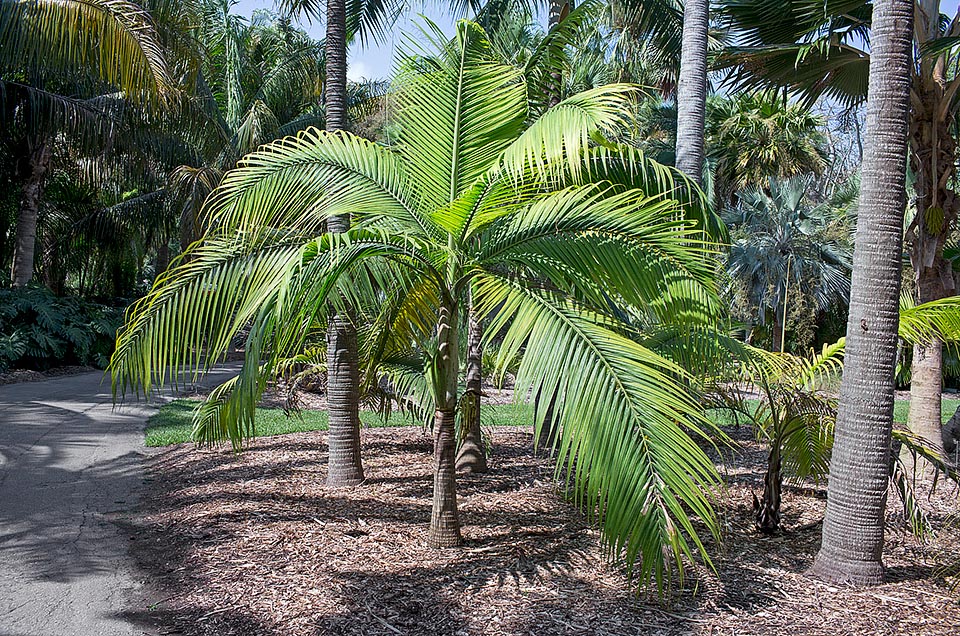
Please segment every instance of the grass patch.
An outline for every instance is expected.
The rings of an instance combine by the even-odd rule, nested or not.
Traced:
[[[165,404],[147,421],[145,445],[150,447],[167,446],[191,441],[193,411],[198,401],[181,399]],[[328,426],[327,411],[304,411],[297,415],[287,416],[281,409],[258,408],[256,412],[256,437],[262,437],[309,431],[326,430]],[[483,426],[502,426],[527,425],[532,422],[532,408],[527,405],[508,404],[485,407],[482,412]],[[360,418],[364,427],[416,426],[420,424],[406,415],[394,412],[386,422],[374,412],[361,411]]]
[[[147,446],[167,446],[191,441],[192,423],[192,412],[198,402],[190,400],[176,400],[162,406],[147,422],[145,442]],[[288,416],[280,409],[258,408],[256,418],[256,436],[260,437],[327,429],[327,413],[323,411],[304,411],[299,415]],[[506,426],[522,426],[532,424],[532,407],[526,404],[486,405],[482,411],[483,425],[487,427]],[[361,422],[366,427],[414,426],[419,425],[404,414],[394,413],[386,423],[375,413],[361,410]],[[899,423],[906,423],[910,402],[899,400],[895,404],[894,420]],[[721,426],[728,426],[734,423],[732,415],[729,411],[717,410],[708,414]],[[960,405],[960,399],[944,399],[942,407],[943,421],[946,422]],[[756,404],[757,400],[749,400],[750,403]]]

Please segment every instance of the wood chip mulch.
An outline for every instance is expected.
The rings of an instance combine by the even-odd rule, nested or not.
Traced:
[[[154,455],[139,510],[124,521],[150,595],[129,615],[150,633],[204,635],[568,635],[699,634],[723,635],[960,634],[958,595],[935,576],[937,558],[958,548],[957,529],[920,545],[902,526],[892,500],[885,556],[890,582],[874,589],[856,590],[828,586],[804,576],[817,550],[825,495],[822,488],[786,489],[783,505],[785,533],[762,538],[753,529],[750,493],[761,485],[763,450],[742,431],[733,431],[741,446],[725,453],[722,471],[728,483],[717,504],[725,535],[723,547],[715,548],[717,575],[700,568],[663,602],[629,584],[622,569],[604,564],[597,530],[555,491],[550,460],[532,455],[532,431],[522,428],[495,428],[490,473],[457,480],[465,547],[438,551],[425,547],[431,488],[431,439],[418,428],[363,430],[366,483],[350,490],[324,487],[327,448],[322,431],[263,439],[239,457],[225,451],[199,451],[185,444]],[[939,520],[955,505],[955,495],[934,512]]]

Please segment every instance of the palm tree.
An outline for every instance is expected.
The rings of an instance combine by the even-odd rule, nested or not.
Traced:
[[[902,239],[905,202],[907,138],[910,115],[913,3],[907,0],[878,0],[873,9],[865,149],[847,328],[845,362],[841,386],[821,548],[811,572],[823,580],[865,585],[878,584],[883,578],[882,556],[884,521],[893,415]]]
[[[795,91],[808,104],[823,95],[849,106],[857,106],[865,99],[871,51],[864,44],[870,41],[874,25],[869,0],[846,3],[820,3],[803,0],[724,0],[723,9],[743,46],[731,49],[725,63],[735,67],[731,82],[738,87],[776,86]],[[907,241],[919,303],[956,294],[950,261],[943,257],[943,246],[953,230],[960,206],[954,187],[957,154],[955,137],[957,117],[960,112],[960,78],[950,71],[960,58],[960,11],[953,18],[940,14],[940,0],[914,0],[913,9],[915,17],[914,46],[919,53],[912,64],[910,149],[911,167],[916,177],[914,188],[916,214],[907,227]],[[914,345],[909,427],[939,450],[941,421],[942,343],[935,341]]]
[[[766,188],[741,192],[739,205],[725,210],[723,217],[731,231],[731,246],[726,270],[732,282],[727,294],[743,297],[741,304],[748,306],[761,325],[772,321],[771,351],[784,351],[786,326],[792,303],[806,297],[819,313],[846,304],[849,292],[851,247],[845,240],[846,215],[838,218],[829,201],[818,206],[811,205],[807,196],[812,182],[808,177],[783,181],[769,178]]]
[[[683,4],[683,30],[680,69],[677,88],[677,122],[676,167],[701,184],[704,158],[704,142],[706,111],[707,71],[707,49],[709,18],[709,0],[685,0]]]
[[[803,175],[821,175],[826,168],[828,148],[823,131],[824,121],[799,104],[787,103],[771,93],[754,93],[732,97],[715,98],[707,104],[706,136],[708,147],[707,153],[712,163],[715,196],[718,206],[733,205],[738,191],[753,187],[763,187],[768,178],[788,179]]]
[[[680,173],[651,162],[629,148],[591,147],[588,142],[623,125],[623,110],[636,91],[618,84],[570,97],[528,125],[527,89],[521,71],[498,62],[478,25],[460,21],[455,39],[405,68],[396,100],[400,139],[389,149],[348,134],[312,130],[262,148],[227,175],[207,205],[218,229],[191,249],[191,258],[169,272],[131,312],[112,361],[115,391],[150,390],[167,379],[168,370],[214,363],[241,325],[252,324],[244,367],[236,381],[215,394],[198,431],[201,442],[230,438],[236,443],[252,433],[256,398],[279,361],[302,346],[304,333],[330,305],[378,308],[371,332],[416,345],[427,359],[425,378],[434,407],[434,496],[428,543],[447,547],[461,542],[455,475],[455,423],[459,369],[458,325],[470,298],[479,316],[488,316],[488,334],[505,333],[499,352],[507,360],[525,351],[518,375],[518,394],[550,393],[561,386],[554,423],[560,425],[558,469],[569,471],[574,499],[599,520],[612,555],[625,555],[631,566],[639,554],[641,576],[662,582],[671,565],[706,550],[689,517],[697,515],[715,532],[709,493],[717,478],[712,463],[684,431],[708,426],[679,366],[625,336],[627,327],[615,317],[627,309],[665,324],[680,315],[690,324],[716,322],[711,264],[702,196]],[[325,220],[346,210],[353,212],[353,226],[345,233],[322,232]]]
[[[16,231],[16,239],[11,278],[15,286],[25,286],[33,277],[37,222],[44,181],[48,173],[58,133],[80,127],[100,131],[111,126],[108,116],[87,101],[92,90],[101,95],[103,85],[121,91],[124,98],[138,105],[157,105],[172,88],[167,67],[154,24],[148,12],[133,2],[106,0],[63,1],[43,0],[32,1],[4,0],[0,3],[0,98],[22,105],[17,110],[25,117],[29,135],[27,164],[29,169],[22,191]],[[84,84],[86,98],[58,94],[57,90],[74,86],[79,82]],[[86,77],[94,78],[96,82],[82,81]]]

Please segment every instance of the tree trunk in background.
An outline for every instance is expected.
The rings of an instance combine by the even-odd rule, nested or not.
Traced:
[[[471,307],[468,319],[468,329],[465,390],[463,401],[462,415],[465,432],[457,458],[456,466],[458,470],[469,473],[482,473],[487,471],[488,467],[481,427],[482,363],[482,327]]]
[[[943,258],[943,249],[957,218],[958,201],[949,184],[955,174],[956,145],[951,128],[951,110],[944,108],[946,73],[943,57],[922,59],[923,70],[914,80],[913,92],[918,96],[913,102],[910,132],[911,162],[916,178],[915,185],[917,215],[907,234],[910,244],[910,256],[917,288],[917,300],[921,303],[956,295],[951,263]],[[915,344],[913,352],[910,407],[908,425],[911,431],[926,440],[931,448],[942,455],[943,447],[941,438],[942,346],[940,342]],[[925,19],[925,13],[921,12],[915,17],[920,22],[916,28],[923,31],[927,40],[939,37],[939,25]],[[938,15],[938,2],[923,2],[923,9]],[[905,449],[901,456],[909,469],[913,466],[913,455]],[[926,470],[932,467],[927,461],[920,459]]]
[[[862,585],[880,584],[883,576],[882,555],[894,401],[894,376],[896,355],[906,171],[906,146],[910,101],[913,0],[879,0],[874,3],[865,142],[860,205],[856,234],[844,364],[828,487],[828,498],[822,533],[822,546],[810,573],[824,581]]]
[[[438,350],[433,380],[436,397],[436,407],[434,423],[434,486],[432,512],[427,543],[434,548],[455,547],[462,543],[457,505],[456,486],[456,425],[455,418],[457,402],[459,353],[456,310],[445,306],[440,312],[438,323]]]
[[[707,44],[709,20],[709,0],[685,0],[684,8],[681,63],[677,89],[677,118],[676,167],[697,183],[702,185],[702,174],[704,158],[704,137],[706,98]]]
[[[356,330],[349,316],[331,315],[327,338],[328,389],[327,396],[329,419],[329,458],[327,482],[328,486],[350,486],[358,484],[364,479],[360,451],[359,391],[359,369]],[[326,53],[325,117],[327,130],[332,132],[347,129],[346,28],[346,0],[327,0]],[[330,218],[328,225],[329,232],[345,232],[351,227],[348,214]]]
[[[51,163],[52,149],[51,145],[42,140],[37,142],[29,140],[29,173],[22,190],[19,212],[17,220],[11,277],[13,287],[23,287],[33,279],[38,217],[44,182]]]
[[[561,23],[564,18],[568,15],[571,8],[571,2],[568,0],[549,0],[548,11],[548,31],[553,29]],[[562,95],[562,83],[563,79],[561,73],[552,70],[550,73],[551,80],[548,89],[548,108],[553,107],[561,101]]]
[[[159,243],[157,250],[154,271],[155,275],[155,279],[165,272],[169,268],[170,260],[170,253],[168,241],[164,240]]]

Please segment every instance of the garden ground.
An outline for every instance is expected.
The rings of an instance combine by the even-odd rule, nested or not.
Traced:
[[[724,451],[720,469],[728,485],[717,504],[724,531],[722,548],[711,547],[718,575],[701,569],[689,573],[682,591],[675,587],[666,603],[637,593],[620,568],[605,565],[595,528],[557,493],[549,460],[532,455],[532,430],[522,427],[492,427],[492,473],[459,479],[460,508],[466,545],[463,549],[437,551],[425,546],[431,487],[431,441],[419,427],[364,429],[363,442],[367,483],[356,489],[325,488],[326,442],[322,430],[259,439],[239,457],[227,451],[198,451],[187,445],[172,446],[153,455],[141,508],[125,520],[138,565],[156,586],[129,618],[158,633],[227,635],[412,634],[486,635],[623,634],[956,634],[960,629],[957,595],[934,574],[944,554],[959,554],[957,535],[945,532],[922,545],[907,533],[892,501],[888,520],[886,560],[890,582],[875,589],[856,591],[823,585],[804,576],[818,547],[825,493],[823,488],[786,489],[783,505],[785,533],[762,538],[753,529],[750,493],[759,491],[765,454],[746,428],[730,429],[738,445]],[[928,502],[939,521],[955,508],[955,493],[942,489]]]

